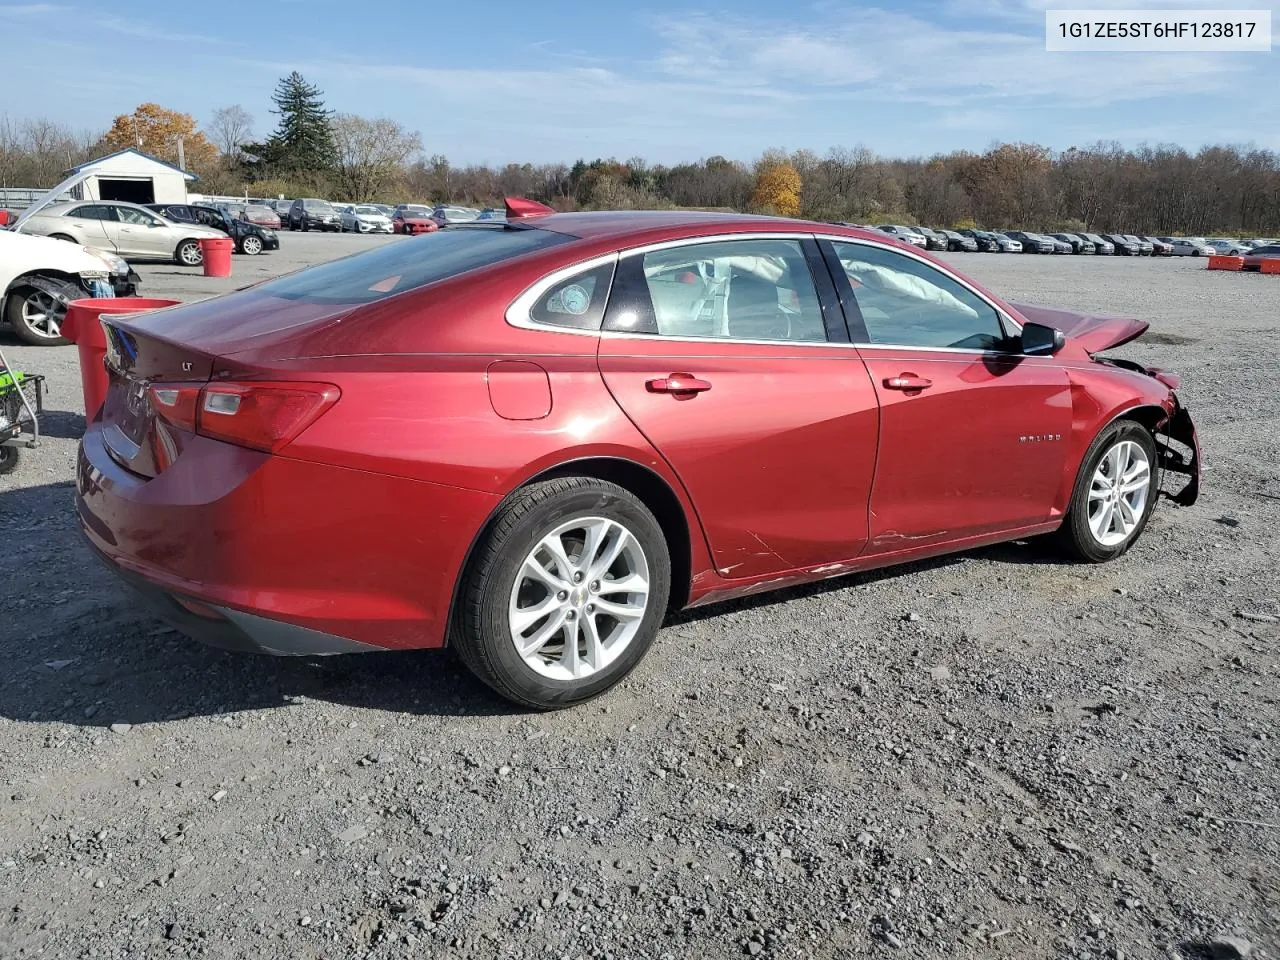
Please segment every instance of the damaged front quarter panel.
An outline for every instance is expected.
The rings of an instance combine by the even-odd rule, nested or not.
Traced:
[[[1175,408],[1172,414],[1156,433],[1161,467],[1167,471],[1187,475],[1188,481],[1178,493],[1161,492],[1173,502],[1181,506],[1191,506],[1197,501],[1200,489],[1201,467],[1201,453],[1196,428],[1187,410],[1178,401],[1176,395],[1171,395]],[[1186,452],[1178,449],[1174,444],[1184,448]]]

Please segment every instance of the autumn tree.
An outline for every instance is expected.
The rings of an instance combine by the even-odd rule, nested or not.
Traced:
[[[104,153],[130,148],[135,148],[158,158],[198,173],[215,169],[218,158],[217,149],[203,133],[197,131],[195,119],[190,115],[167,109],[155,103],[143,103],[132,114],[118,115],[99,145]]]
[[[794,165],[788,161],[769,160],[761,164],[750,201],[752,207],[769,210],[780,216],[794,217],[799,215],[801,207],[802,178]]]
[[[418,132],[405,130],[398,122],[385,118],[370,119],[351,114],[341,114],[333,119],[331,126],[336,153],[335,174],[344,197],[357,202],[371,200],[382,195],[403,176],[405,166],[411,157],[422,150],[422,142]]]

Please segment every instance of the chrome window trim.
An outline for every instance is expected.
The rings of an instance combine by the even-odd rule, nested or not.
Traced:
[[[614,262],[615,272],[622,259],[661,250],[685,246],[743,240],[787,240],[799,243],[806,239],[863,245],[910,257],[946,276],[993,309],[1002,323],[1007,323],[1016,335],[1021,333],[1021,324],[987,296],[957,275],[903,245],[891,244],[865,238],[826,233],[779,231],[714,234],[661,241],[623,249],[583,260],[556,270],[537,281],[516,298],[508,308],[504,317],[509,325],[522,329],[615,339],[654,340],[695,343],[734,343],[813,348],[830,347],[881,350],[905,350],[937,353],[1005,357],[1028,355],[1000,351],[945,347],[933,347],[898,344],[840,343],[831,341],[775,340],[717,337],[684,337],[618,331],[586,330],[538,322],[531,317],[532,306],[555,285],[577,274]]]

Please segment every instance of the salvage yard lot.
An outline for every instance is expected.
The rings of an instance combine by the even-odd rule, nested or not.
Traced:
[[[1194,956],[1213,938],[1233,934],[1253,944],[1255,956],[1280,957],[1280,787],[1276,644],[1280,636],[1280,391],[1276,348],[1280,277],[1205,272],[1202,261],[963,254],[947,258],[1009,299],[1145,317],[1153,330],[1117,354],[1177,371],[1205,447],[1205,491],[1194,509],[1159,506],[1145,535],[1122,560],[1096,568],[1065,564],[1040,543],[1007,545],[698,611],[669,623],[632,677],[604,699],[555,715],[519,714],[471,678],[447,651],[304,662],[231,655],[198,647],[149,618],[80,544],[71,504],[76,435],[84,428],[74,348],[26,348],[0,333],[11,362],[49,377],[47,440],[0,488],[0,956],[135,957],[666,956]],[[395,238],[283,234],[281,252],[234,260],[234,277],[218,281],[172,265],[142,266],[143,295],[194,299]]]

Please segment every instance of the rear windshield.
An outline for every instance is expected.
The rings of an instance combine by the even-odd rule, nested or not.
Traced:
[[[254,288],[269,296],[318,303],[349,304],[369,303],[472,270],[571,241],[576,238],[540,229],[482,229],[472,228],[437,232],[389,244],[352,256],[322,264],[262,284]]]

